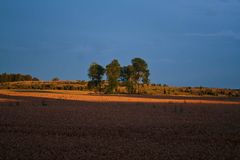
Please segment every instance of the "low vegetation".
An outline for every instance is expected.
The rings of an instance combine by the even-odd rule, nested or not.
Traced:
[[[87,82],[83,81],[22,81],[20,82],[10,82],[0,83],[0,89],[30,89],[47,90],[87,90]]]
[[[218,88],[196,87],[177,87],[158,84],[145,84],[143,85],[139,85],[139,94],[156,95],[177,95],[198,96],[220,96],[239,97],[240,95],[240,89],[228,89]],[[68,90],[85,91],[89,91],[89,83],[91,82],[85,81],[22,81],[18,82],[10,82],[0,83],[0,89],[28,89],[49,90]],[[115,91],[115,93],[122,94],[127,94],[128,92],[126,87],[124,83],[120,82],[118,87]],[[104,81],[100,84],[102,84],[102,89],[104,90],[108,90],[108,85],[107,81]]]
[[[16,74],[12,74],[2,73],[4,74],[0,74],[0,83],[6,82],[10,82],[23,81],[39,81],[39,79],[35,77],[33,77],[30,75]]]
[[[126,66],[121,66],[117,59],[113,59],[109,64],[104,67],[94,62],[89,66],[88,73],[89,81],[62,81],[59,77],[55,77],[50,81],[39,81],[39,79],[31,76],[32,75],[12,74],[8,74],[6,73],[0,74],[0,89],[27,89],[50,90],[69,90],[90,91],[94,91],[95,93],[116,94],[137,94],[160,95],[176,95],[199,96],[219,96],[240,97],[240,89],[209,88],[200,86],[201,87],[179,87],[169,86],[165,84],[151,84],[149,77],[150,73],[147,62],[143,59],[139,58],[135,58],[131,60],[131,64]],[[106,76],[106,80],[102,79]]]

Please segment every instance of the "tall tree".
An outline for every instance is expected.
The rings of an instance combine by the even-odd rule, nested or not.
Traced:
[[[101,84],[102,78],[104,75],[105,71],[104,67],[103,67],[100,65],[96,63],[92,63],[89,68],[88,71],[88,75],[90,79],[90,82],[88,84],[89,88],[93,89],[91,88],[98,89],[100,92],[101,88]]]
[[[128,93],[133,93],[135,92],[133,82],[133,66],[131,65],[127,65],[129,66],[125,66],[121,67],[121,71],[120,78],[124,85],[126,86]]]
[[[120,77],[121,67],[118,61],[119,60],[114,59],[111,63],[106,66],[106,74],[108,82],[108,92],[113,93],[115,92],[119,84],[118,80]]]
[[[132,62],[133,70],[133,81],[135,86],[137,86],[137,92],[139,92],[139,84],[148,84],[149,82],[149,78],[150,72],[149,74],[148,64],[145,62],[146,61],[140,58],[135,58],[130,62]]]

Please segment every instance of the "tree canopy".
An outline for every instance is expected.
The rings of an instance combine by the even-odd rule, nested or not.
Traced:
[[[39,79],[35,77],[32,77],[31,75],[15,74],[11,74],[3,73],[1,74],[0,75],[0,83],[4,82],[8,82],[23,81],[39,81]]]
[[[111,63],[106,66],[106,74],[108,82],[108,92],[115,92],[116,88],[117,90],[118,84],[118,79],[120,78],[121,68],[120,64],[119,64],[118,60],[114,59]]]
[[[88,75],[91,80],[90,79],[89,85],[95,87],[97,87],[99,83],[100,84],[103,77],[105,71],[108,84],[107,88],[107,92],[114,93],[118,87],[119,85],[119,81],[121,81],[121,85],[124,85],[127,89],[128,93],[138,93],[139,91],[139,85],[142,84],[148,84],[149,82],[149,77],[150,73],[146,61],[140,58],[135,58],[131,60],[131,65],[121,67],[118,61],[119,60],[113,59],[110,64],[106,65],[106,70],[101,66],[96,63],[92,63],[89,68]]]
[[[89,88],[98,88],[96,89],[101,90],[101,81],[104,75],[105,71],[104,67],[103,67],[100,65],[96,63],[92,63],[89,68],[88,71],[88,75],[91,80],[90,80],[89,84]]]
[[[149,78],[148,78],[150,74],[149,72],[148,65],[143,59],[139,58],[136,58],[132,59],[133,72],[134,76],[133,74],[133,79],[134,79],[136,83],[141,83],[145,84],[149,83]]]

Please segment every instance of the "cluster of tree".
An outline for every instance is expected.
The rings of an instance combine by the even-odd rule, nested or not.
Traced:
[[[118,60],[115,59],[109,64],[104,68],[104,67],[96,63],[92,63],[89,68],[88,73],[90,80],[88,84],[89,89],[94,89],[100,91],[102,91],[102,84],[104,75],[106,74],[107,82],[108,84],[105,91],[108,93],[115,93],[120,83],[126,87],[129,94],[130,93],[139,93],[139,86],[142,84],[148,84],[149,82],[149,78],[150,72],[149,74],[148,64],[143,59],[139,58],[135,58],[131,60],[132,64],[127,66],[121,66],[118,61]]]
[[[11,74],[3,73],[1,74],[0,75],[0,83],[5,82],[9,82],[24,81],[39,81],[39,79],[35,77],[33,77],[30,75],[15,74]]]

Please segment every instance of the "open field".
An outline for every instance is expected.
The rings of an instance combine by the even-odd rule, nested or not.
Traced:
[[[43,90],[39,91],[29,90],[0,90],[0,159],[95,159],[130,159],[181,159],[185,160],[196,159],[214,159],[218,160],[225,159],[240,159],[240,98],[215,97],[152,96],[122,95],[94,95],[87,92],[73,91],[51,91]]]
[[[240,97],[240,89],[215,88],[201,87],[203,86],[195,87],[185,87],[167,86],[166,84],[160,85],[162,84],[151,84],[145,85],[147,84],[143,85],[139,85],[139,91],[141,94],[154,95],[165,95],[163,96],[169,95],[167,96],[173,95],[177,96],[181,95],[192,96],[218,96],[223,97],[221,96],[234,97]],[[35,90],[50,90],[59,91],[57,90],[74,91],[89,92],[88,81],[19,81],[15,82],[6,82],[0,83],[0,89],[9,89],[28,90],[32,89]],[[117,90],[117,93],[123,94],[127,94],[127,89],[122,82],[120,85]],[[108,83],[104,80],[102,87],[102,92],[106,92]]]

